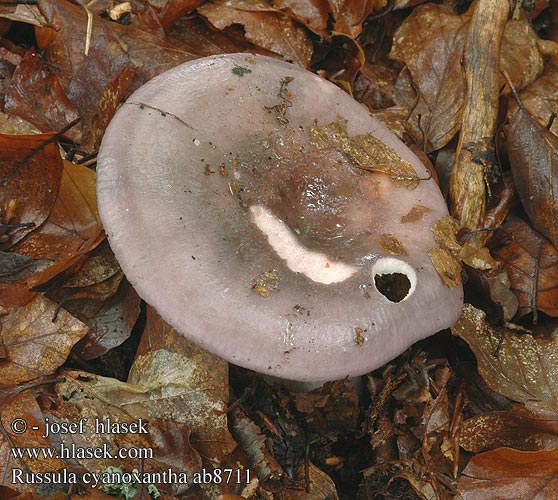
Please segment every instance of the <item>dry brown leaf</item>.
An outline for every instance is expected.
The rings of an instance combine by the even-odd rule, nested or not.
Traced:
[[[255,44],[282,56],[288,60],[292,61],[305,68],[309,67],[313,49],[311,41],[304,29],[299,26],[284,14],[276,12],[263,0],[238,1],[233,4],[225,0],[214,0],[203,5],[198,10],[215,28],[223,30],[236,24],[241,25],[244,29],[246,39]]]
[[[352,38],[356,38],[361,33],[363,24],[367,17],[372,11],[374,7],[374,0],[328,0],[333,10],[333,18],[335,19],[334,28],[334,32],[342,33]]]
[[[524,452],[506,448],[500,448],[473,457],[461,474],[458,484],[459,495],[456,500],[503,500],[511,498],[525,500],[531,499],[550,500],[558,497],[558,450],[530,452]]]
[[[65,381],[56,385],[57,401],[56,408],[49,410],[47,416],[51,422],[83,422],[79,432],[69,433],[61,433],[56,436],[56,447],[63,445],[68,449],[109,450],[110,454],[102,453],[80,454],[75,452],[72,458],[74,464],[87,471],[101,473],[115,462],[129,472],[135,469],[149,471],[163,471],[171,467],[176,474],[185,473],[190,477],[193,471],[200,470],[202,460],[189,443],[190,428],[182,423],[151,418],[146,414],[148,409],[141,406],[146,392],[144,388],[109,378],[92,375],[85,372],[68,371],[64,373]],[[136,452],[128,454],[130,448],[137,448]]]
[[[518,298],[519,304],[518,317],[532,312],[536,321],[538,310],[552,316],[558,316],[558,251],[547,240],[534,230],[525,222],[516,217],[509,217],[507,222],[503,224],[492,243],[492,250],[495,256],[505,265],[510,281],[510,288]]]
[[[392,255],[398,255],[407,256],[408,252],[403,244],[395,235],[391,234],[380,234],[380,247],[388,253]]]
[[[14,485],[12,479],[12,469],[28,470],[32,472],[56,471],[64,467],[64,462],[58,459],[42,457],[38,459],[30,458],[16,459],[13,454],[13,448],[46,448],[52,445],[50,438],[43,438],[45,427],[43,415],[31,391],[27,390],[8,397],[0,401],[0,458],[0,485],[18,486],[16,488],[31,491],[36,491],[37,485],[32,483],[25,485],[18,484]],[[21,425],[26,425],[26,431],[21,433],[13,432],[22,429]]]
[[[329,34],[328,27],[328,21],[330,10],[330,5],[328,0],[274,0],[273,4],[277,9],[281,10],[305,26],[310,30],[324,38],[327,38]]]
[[[29,235],[15,246],[13,250],[35,259],[49,259],[55,263],[43,271],[30,277],[28,282],[30,287],[44,285],[46,290],[49,286],[50,280],[84,260],[87,253],[92,250],[105,239],[97,209],[95,179],[95,172],[83,166],[75,165],[65,161],[60,189],[54,206],[46,223],[38,230]]]
[[[500,411],[481,414],[468,419],[463,422],[460,431],[459,444],[466,450],[475,454],[488,450],[500,447],[508,447],[525,451],[532,451],[558,448],[558,433],[551,433],[548,429],[548,420],[519,414],[509,411]]]
[[[422,219],[425,214],[430,213],[432,209],[423,205],[417,204],[411,208],[408,214],[401,217],[401,223],[405,223],[416,222]]]
[[[30,50],[26,54],[14,72],[5,97],[4,111],[9,114],[21,116],[44,132],[55,132],[61,130],[78,118],[78,113],[76,108],[68,98],[57,76],[50,67],[44,65],[40,55]],[[72,140],[79,142],[81,138],[78,127],[74,127],[66,133]]]
[[[461,265],[458,256],[461,250],[461,245],[457,242],[456,235],[459,228],[458,222],[449,215],[437,221],[431,229],[434,234],[434,239],[438,246],[428,249],[429,256],[435,268],[445,285],[449,287],[457,286],[461,284]]]
[[[89,326],[89,332],[75,347],[74,354],[83,359],[88,360],[101,356],[113,348],[121,344],[128,339],[140,313],[140,298],[128,282],[124,279],[115,295],[104,301],[86,299],[68,303],[64,307],[71,313]]]
[[[315,125],[309,128],[310,139],[313,147],[319,150],[330,149],[342,152],[348,156],[359,169],[374,174],[387,175],[395,186],[403,186],[410,190],[414,189],[418,186],[420,179],[411,164],[404,160],[391,148],[369,134],[350,136],[347,131],[346,120],[340,120],[323,126]]]
[[[556,180],[558,173],[558,137],[543,126],[525,110],[520,107],[513,113],[508,134],[508,150],[510,163],[516,188],[522,204],[534,227],[542,233],[558,248],[558,192],[558,184]]]
[[[552,119],[552,117],[558,114],[558,73],[556,63],[552,61],[547,66],[544,75],[531,85],[520,92],[520,98],[525,108],[529,111],[531,115],[537,119],[539,123],[545,127],[551,125],[550,130],[556,135],[558,135],[558,120]],[[516,108],[516,107],[511,103],[509,117]]]
[[[476,357],[480,374],[491,389],[515,401],[539,405],[558,411],[558,338],[547,340],[538,340],[527,334],[519,335],[509,331],[503,332],[497,331],[488,325],[484,312],[465,303],[461,317],[452,327],[452,333],[461,337],[469,344]]]
[[[7,241],[0,246],[5,249],[13,245],[44,222],[49,215],[56,201],[60,186],[62,175],[62,161],[59,154],[57,144],[52,140],[53,134],[22,135],[16,136],[0,134],[0,213],[2,224],[29,224],[25,227],[6,228]],[[4,228],[0,227],[0,234],[4,234]]]
[[[461,61],[466,32],[470,17],[470,13],[459,16],[451,9],[443,5],[429,3],[416,8],[395,33],[391,57],[403,62],[407,67],[418,92],[418,100],[415,105],[416,93],[409,88],[405,73],[400,76],[404,79],[398,82],[399,91],[394,96],[395,103],[413,107],[411,133],[416,143],[426,145],[428,151],[438,150],[447,144],[459,129],[464,95],[464,82],[462,74]],[[528,85],[533,82],[543,69],[543,61],[537,46],[538,37],[525,19],[517,21],[509,21],[504,31],[501,54],[501,66],[511,74],[516,87]]]
[[[90,145],[99,140],[102,129],[108,122],[121,98],[125,93],[164,71],[181,63],[196,58],[196,54],[173,46],[164,37],[139,28],[106,21],[100,17],[95,17],[90,41],[89,54],[85,56],[85,46],[87,38],[87,13],[85,9],[66,1],[40,0],[39,7],[50,26],[57,26],[57,32],[47,27],[37,30],[37,37],[40,48],[44,49],[45,60],[55,67],[60,68],[59,76],[68,96],[79,111],[84,129],[84,141]]]
[[[0,18],[33,25],[36,26],[45,26],[46,21],[39,11],[36,5],[28,4],[24,4],[13,2],[6,2],[0,5]]]
[[[128,379],[128,383],[142,385],[145,389],[145,399],[143,403],[148,410],[150,417],[171,418],[178,422],[186,422],[192,430],[192,443],[199,453],[216,465],[236,446],[227,428],[226,406],[228,399],[228,363],[189,341],[161,319],[154,309],[149,308],[146,328]],[[162,390],[167,396],[161,397]]]
[[[442,5],[427,4],[416,8],[395,33],[390,57],[405,63],[412,76],[412,80],[418,88],[419,98],[413,113],[413,119],[416,123],[420,114],[419,130],[423,131],[424,137],[413,137],[419,145],[427,141],[429,151],[439,149],[448,143],[459,129],[463,96],[463,80],[460,62],[462,55],[468,17],[455,15],[452,10]],[[396,94],[395,99],[397,104],[412,105],[414,98],[407,100]]]
[[[88,327],[63,309],[58,310],[57,304],[42,296],[37,297],[11,314],[0,319],[2,328],[0,334],[7,353],[6,359],[0,360],[0,386],[11,386],[43,376],[51,375],[67,358],[74,344],[87,334]]]

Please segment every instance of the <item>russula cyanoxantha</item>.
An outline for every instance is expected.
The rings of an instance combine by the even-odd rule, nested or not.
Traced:
[[[117,259],[133,286],[171,325],[202,346],[233,363],[270,375],[301,381],[324,381],[362,374],[386,363],[417,341],[451,325],[459,315],[462,303],[462,287],[444,285],[428,254],[435,244],[431,227],[448,213],[442,196],[418,158],[363,107],[336,86],[303,69],[271,58],[247,54],[230,54],[194,60],[163,73],[136,91],[117,113],[106,132],[98,159],[98,197],[101,216]]]

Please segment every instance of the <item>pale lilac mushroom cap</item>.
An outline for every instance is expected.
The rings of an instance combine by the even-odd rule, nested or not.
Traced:
[[[333,84],[299,67],[269,57],[247,54],[229,54],[194,60],[163,73],[137,90],[117,113],[106,132],[98,158],[97,174],[99,210],[112,247],[127,277],[140,295],[180,332],[208,350],[237,365],[282,378],[303,381],[324,381],[359,375],[382,366],[417,341],[450,326],[460,316],[463,289],[444,285],[427,252],[435,245],[431,227],[448,213],[444,200],[433,180],[421,180],[414,190],[397,184],[388,174],[360,169],[342,147],[316,147],[309,134],[313,127],[345,122],[349,137],[370,133],[412,166],[420,178],[427,179],[429,174],[414,154],[362,106]],[[408,255],[386,250],[386,235],[400,243]],[[417,221],[401,222],[417,206],[427,207]]]

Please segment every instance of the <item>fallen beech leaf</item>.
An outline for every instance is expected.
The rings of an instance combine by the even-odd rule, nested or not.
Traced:
[[[428,151],[439,149],[448,143],[459,129],[463,99],[463,77],[460,63],[468,20],[468,16],[454,15],[453,10],[441,5],[425,4],[414,9],[410,15],[395,33],[390,57],[405,63],[419,92],[418,101],[413,113],[414,121],[418,120],[417,115],[420,115],[419,127],[428,141]],[[400,96],[395,94],[396,104],[413,104],[401,100]],[[424,143],[424,137],[413,137],[418,144]]]
[[[14,385],[43,376],[51,375],[66,359],[73,345],[87,333],[87,326],[69,313],[62,309],[58,310],[57,304],[42,296],[37,297],[11,314],[0,319],[2,328],[1,332],[3,343],[7,353],[7,359],[0,360],[0,386]]]
[[[273,5],[278,9],[283,11],[305,26],[310,30],[324,38],[329,36],[328,23],[331,5],[328,0],[274,0]]]
[[[118,450],[137,448],[143,450],[119,456],[117,463],[130,473],[134,469],[141,469],[146,471],[167,470],[172,467],[174,473],[186,473],[190,478],[193,471],[201,469],[201,460],[198,453],[192,448],[189,442],[190,429],[185,423],[157,419],[150,416],[149,408],[143,405],[146,400],[146,388],[114,379],[76,371],[68,371],[64,373],[65,381],[56,385],[56,391],[59,397],[55,409],[49,411],[48,418],[54,422],[79,422],[84,418],[83,432],[60,434],[57,438],[68,448],[85,448],[91,450],[107,447],[114,453]],[[83,454],[70,457],[85,470],[99,473],[115,463],[114,459],[100,454],[96,456]],[[118,432],[119,428],[123,430],[132,425],[137,425],[137,432]],[[152,452],[145,453],[148,448]]]
[[[215,0],[204,4],[198,8],[198,12],[205,17],[216,28],[222,30],[236,24],[243,25],[246,39],[255,44],[295,62],[305,68],[309,67],[313,49],[311,41],[303,28],[299,26],[285,15],[274,10],[264,0],[237,1],[233,3],[223,0]]]
[[[558,175],[558,137],[548,130],[525,110],[520,107],[513,113],[508,134],[508,153],[514,181],[520,200],[534,227],[542,233],[558,248],[558,200],[558,185],[554,180]]]
[[[121,98],[125,93],[164,71],[181,63],[195,58],[198,54],[172,46],[164,37],[133,26],[126,26],[95,17],[88,56],[84,52],[87,35],[87,13],[85,9],[66,1],[40,0],[39,7],[50,26],[57,26],[56,32],[49,28],[43,28],[37,31],[37,38],[40,48],[44,49],[45,60],[61,69],[59,74],[67,94],[79,110],[86,132],[91,132],[93,136],[86,136],[86,140],[95,141],[100,137],[101,129],[108,122]]]
[[[36,5],[28,4],[24,4],[13,2],[14,3],[5,2],[4,4],[0,4],[0,18],[7,19],[18,22],[30,24],[36,26],[43,26],[46,24],[46,20],[41,15]]]
[[[432,228],[434,235],[434,239],[438,246],[430,248],[428,252],[431,260],[435,268],[445,285],[449,287],[457,286],[461,284],[461,266],[460,261],[457,257],[461,251],[461,247],[456,239],[456,234],[459,228],[458,222],[449,215],[439,220]]]
[[[508,411],[500,411],[481,414],[468,419],[463,422],[460,430],[459,443],[464,449],[475,454],[483,451],[501,447],[508,447],[528,451],[558,448],[558,434],[549,432],[546,419],[527,416]]]
[[[50,25],[57,27],[56,37],[52,38],[52,28],[39,28],[36,32],[41,49],[48,42],[45,52],[45,60],[59,69],[58,74],[68,96],[78,110],[82,120],[83,138],[86,143],[91,140],[90,133],[91,122],[100,110],[98,105],[108,88],[116,96],[122,97],[127,90],[130,82],[130,76],[136,69],[123,45],[116,38],[113,33],[113,25],[97,17],[95,21],[95,28],[91,34],[89,52],[85,55],[87,13],[83,7],[75,6],[65,1],[40,0],[39,9]],[[124,86],[115,90],[114,82],[122,82]],[[110,118],[115,109],[104,109]],[[123,79],[123,75],[129,76]]]
[[[74,353],[82,359],[89,360],[99,357],[128,339],[140,313],[140,298],[128,282],[123,280],[116,294],[103,301],[86,299],[70,302],[64,306],[72,314],[89,326],[88,334],[75,346]]]
[[[550,500],[558,497],[558,450],[530,452],[519,451],[508,448],[500,448],[495,450],[483,453],[472,458],[460,476],[458,484],[459,499],[466,500],[476,500],[519,499],[524,500],[533,499]]]
[[[145,387],[147,397],[143,404],[148,408],[150,417],[171,418],[178,422],[186,422],[192,430],[192,444],[202,455],[214,464],[218,464],[236,445],[227,428],[226,404],[228,400],[228,363],[189,341],[161,319],[154,309],[148,307],[146,328],[127,382]],[[162,398],[161,392],[167,396]]]
[[[49,265],[49,262],[45,260],[35,260],[21,254],[10,252],[9,253],[0,251],[0,283],[9,283],[17,281],[36,271]]]
[[[461,337],[469,344],[477,359],[479,372],[489,387],[498,393],[518,402],[539,403],[558,412],[558,338],[547,340],[538,340],[527,334],[519,335],[507,330],[502,339],[503,332],[497,331],[488,325],[485,313],[465,303],[461,317],[451,328],[453,334]]]
[[[464,82],[462,73],[461,62],[466,31],[470,18],[469,12],[460,16],[454,14],[454,11],[446,6],[428,3],[415,8],[395,33],[391,57],[405,63],[418,90],[418,101],[413,109],[412,119],[415,125],[409,129],[418,145],[427,142],[427,151],[440,149],[447,144],[459,129],[464,95]],[[500,65],[511,74],[515,87],[530,85],[543,69],[543,60],[539,52],[537,44],[538,37],[526,20],[508,21],[503,35]],[[408,92],[398,92],[393,96],[396,103],[410,107],[414,105],[416,95]],[[399,82],[399,89],[403,88],[403,82]]]
[[[355,163],[358,168],[365,172],[369,172],[374,175],[387,175],[395,186],[404,186],[410,190],[415,189],[420,181],[419,177],[411,164],[404,160],[393,150],[369,134],[363,134],[352,136],[348,134],[346,120],[340,120],[324,125],[314,125],[309,128],[310,139],[312,146],[318,150],[333,149],[344,153]]]
[[[43,64],[41,56],[30,50],[26,54],[12,75],[11,83],[5,97],[4,111],[9,114],[18,115],[36,126],[44,132],[53,132],[61,130],[78,118],[78,113],[76,108],[68,98],[57,76],[49,66]],[[77,143],[82,139],[78,127],[74,127],[65,134]]]
[[[333,16],[335,20],[334,31],[345,34],[352,38],[356,38],[361,33],[363,23],[374,8],[374,0],[345,0],[340,2],[331,0],[330,4],[333,8]]]
[[[160,22],[163,28],[167,31],[173,24],[176,21],[199,6],[204,0],[173,0],[171,1],[167,1],[159,16]]]
[[[15,448],[49,448],[52,444],[49,438],[43,438],[45,431],[45,426],[42,413],[31,391],[26,390],[1,400],[0,411],[0,484],[17,486],[12,483],[12,469],[19,469],[28,470],[32,472],[56,471],[64,467],[65,463],[59,459],[42,457],[38,459],[26,457],[22,459],[16,459],[11,451]],[[13,433],[12,424],[17,419],[23,420],[28,427],[24,433]],[[29,491],[36,491],[37,484],[29,483],[28,485],[17,484],[18,489],[23,489]],[[37,427],[36,431],[33,427]]]
[[[236,35],[234,31],[230,33],[227,31],[217,31],[213,29],[198,16],[190,16],[181,18],[173,24],[170,35],[175,42],[189,51],[199,55],[200,57],[224,53],[247,52],[256,52],[260,49],[248,41]]]
[[[524,106],[537,121],[542,125],[546,127],[551,124],[550,132],[551,131],[558,136],[558,120],[552,119],[558,112],[558,72],[555,63],[551,61],[547,66],[546,70],[542,77],[537,80],[531,85],[520,92],[520,97]],[[509,116],[510,118],[516,108],[511,102]]]
[[[28,283],[30,287],[45,285],[43,289],[48,289],[49,282],[63,272],[85,259],[85,255],[105,239],[97,209],[95,181],[95,172],[85,167],[65,161],[60,189],[56,201],[46,223],[15,246],[12,250],[35,259],[51,259],[54,264],[29,278]]]
[[[525,222],[516,217],[510,217],[501,227],[491,244],[494,255],[505,265],[510,281],[510,288],[518,298],[519,303],[518,316],[520,317],[531,312],[536,320],[538,310],[554,317],[558,316],[558,250]]]
[[[12,136],[0,134],[0,189],[2,193],[2,197],[0,201],[4,204],[14,200],[10,207],[11,214],[9,220],[1,221],[6,224],[25,223],[30,226],[11,229],[7,233],[10,237],[7,243],[0,245],[4,248],[12,246],[30,232],[41,225],[48,217],[56,201],[62,177],[62,161],[59,154],[57,144],[51,140],[54,134],[45,134]]]

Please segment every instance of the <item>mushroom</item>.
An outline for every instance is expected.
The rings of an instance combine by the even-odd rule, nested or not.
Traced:
[[[360,375],[387,363],[415,342],[450,326],[458,318],[463,301],[461,287],[445,285],[428,255],[436,245],[431,227],[448,213],[439,189],[417,157],[367,110],[335,85],[308,71],[273,58],[248,54],[227,54],[193,60],[161,74],[138,89],[118,111],[105,133],[98,159],[97,175],[99,211],[112,248],[131,284],[176,329],[201,346],[235,364],[281,378],[302,381],[325,381]]]

